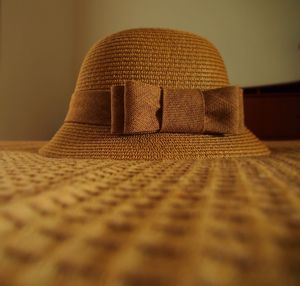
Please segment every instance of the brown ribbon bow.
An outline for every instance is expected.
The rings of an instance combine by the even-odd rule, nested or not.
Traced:
[[[111,90],[111,132],[118,134],[128,134],[152,132],[193,133],[218,133],[222,134],[229,133],[234,134],[239,133],[242,126],[243,116],[242,96],[241,89],[237,87],[227,87],[205,91],[197,89],[163,89],[157,86],[134,81],[129,81],[123,86],[113,86]]]
[[[243,104],[243,100],[242,91],[239,87],[231,86],[203,91],[199,89],[166,89],[136,81],[129,81],[121,86],[112,86],[111,91],[93,91],[81,92],[74,94],[66,121],[71,121],[95,124],[107,125],[111,125],[111,133],[116,134],[128,134],[162,132],[183,133],[201,133],[234,134],[241,133],[244,127]]]

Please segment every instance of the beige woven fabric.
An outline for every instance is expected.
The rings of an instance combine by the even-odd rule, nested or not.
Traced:
[[[128,81],[137,81],[170,90],[181,88],[186,89],[198,89],[207,93],[210,98],[207,102],[213,101],[216,105],[220,105],[221,97],[228,95],[217,96],[208,90],[230,86],[223,60],[218,51],[209,41],[197,35],[186,32],[167,29],[142,28],[123,31],[114,34],[96,43],[87,54],[82,64],[68,114],[64,123],[49,143],[40,150],[40,154],[49,157],[68,158],[91,158],[133,160],[182,159],[191,159],[221,157],[254,156],[269,155],[269,150],[248,129],[238,134],[224,136],[193,134],[189,132],[126,136],[111,134],[111,130],[105,120],[101,123],[103,118],[110,118],[110,104],[103,91],[110,90],[113,86],[123,85]],[[184,119],[188,110],[179,105],[186,104],[185,100],[168,105],[174,114],[170,120],[173,126],[162,126],[162,130],[173,132],[175,105],[178,107],[177,120]],[[219,131],[220,127],[227,126],[226,122],[218,122],[216,127],[212,118],[205,118],[204,129],[209,132]],[[140,126],[149,120],[143,116],[144,111],[134,110],[139,114],[138,119],[132,119],[136,125]],[[155,107],[160,99],[151,98],[148,103],[152,101]],[[217,117],[228,119],[232,118],[222,114],[222,109]],[[189,127],[190,121],[184,129],[195,131],[195,126]],[[236,130],[244,123],[236,119]],[[141,97],[147,98],[151,95],[141,92]],[[231,128],[220,128],[228,133]],[[156,130],[158,125],[150,120]],[[242,116],[242,112],[237,108],[237,112]],[[113,123],[116,116],[112,115]],[[113,130],[120,128],[119,124]],[[180,125],[175,130],[182,129]],[[147,126],[143,131],[149,131]],[[196,113],[193,108],[191,113]],[[193,119],[197,118],[196,114]]]
[[[300,142],[293,142],[271,144],[272,153],[270,157],[203,160],[167,161],[130,161],[55,159],[43,157],[33,152],[39,147],[40,143],[25,144],[25,151],[22,143],[1,143],[0,164],[0,285],[122,285],[131,286],[164,285],[168,286],[225,285],[300,285],[300,279]]]

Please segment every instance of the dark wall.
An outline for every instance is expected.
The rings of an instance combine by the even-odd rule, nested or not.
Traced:
[[[244,88],[245,116],[246,126],[256,134],[261,139],[300,139],[300,81],[288,84],[266,86],[251,88]]]

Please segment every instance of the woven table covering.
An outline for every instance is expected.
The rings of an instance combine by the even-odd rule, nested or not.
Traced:
[[[53,159],[37,155],[37,150],[44,142],[0,142],[0,285],[123,285],[127,286],[170,285],[300,285],[300,141],[267,142],[272,152],[271,156],[253,158],[211,159],[191,161],[132,161]]]

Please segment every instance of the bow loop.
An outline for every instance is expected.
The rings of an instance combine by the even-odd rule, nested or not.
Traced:
[[[135,81],[127,81],[124,86],[113,86],[111,90],[111,120],[112,118],[111,132],[118,134],[127,134],[151,132],[157,132],[160,128],[158,112],[161,107],[160,102],[160,87],[155,86]]]
[[[239,87],[235,86],[225,87],[216,89],[208,90],[204,92],[205,109],[205,114],[204,123],[205,127],[204,130],[206,133],[229,134],[237,134],[241,132],[244,127],[243,104],[243,96],[242,91]]]

